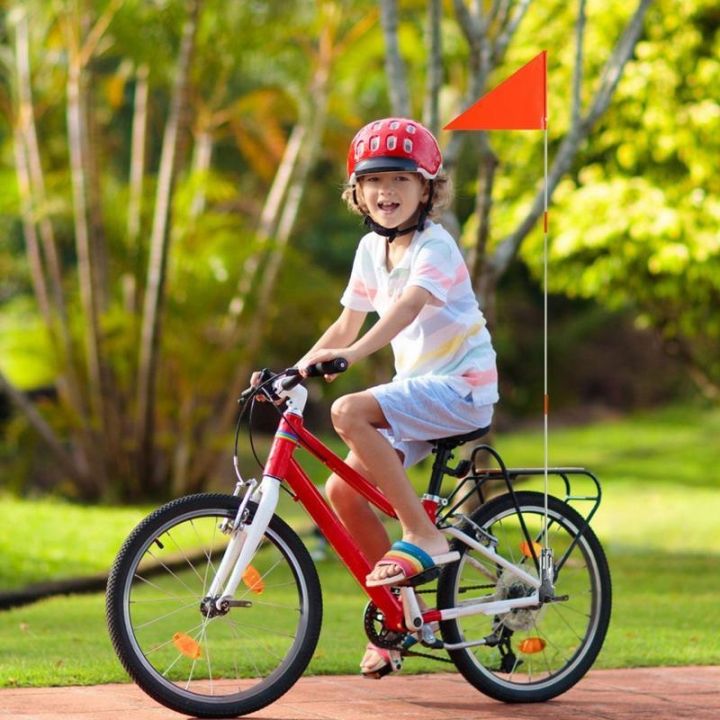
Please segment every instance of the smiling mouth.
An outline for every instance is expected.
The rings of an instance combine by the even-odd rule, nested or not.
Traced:
[[[392,203],[382,202],[378,203],[378,207],[381,211],[389,213],[395,211],[399,207],[399,203]]]

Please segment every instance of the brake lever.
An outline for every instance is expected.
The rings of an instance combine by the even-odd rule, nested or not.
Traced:
[[[252,386],[242,392],[238,401],[239,403],[243,404],[249,399],[253,397],[258,393],[262,393],[269,401],[274,402],[278,399],[277,396],[273,397],[274,393],[271,382],[279,375],[267,368],[263,368],[260,372],[260,377],[258,385]]]

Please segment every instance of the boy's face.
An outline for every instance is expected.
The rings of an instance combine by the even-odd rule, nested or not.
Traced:
[[[375,222],[387,228],[406,226],[417,218],[422,204],[428,201],[428,182],[417,173],[399,172],[389,172],[360,176],[357,193],[359,202]]]

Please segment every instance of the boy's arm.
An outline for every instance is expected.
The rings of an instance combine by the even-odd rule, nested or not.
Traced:
[[[300,367],[317,362],[343,357],[351,364],[373,353],[389,344],[398,334],[414,320],[432,296],[430,292],[418,286],[410,286],[405,289],[400,300],[366,333],[357,341],[353,342],[362,324],[358,325],[352,339],[345,343],[324,342],[325,334],[303,358]]]
[[[418,286],[411,286],[405,288],[399,301],[366,333],[348,348],[349,352],[348,362],[352,363],[370,355],[389,344],[400,332],[413,322],[433,295],[427,290]]]
[[[307,358],[325,348],[333,348],[346,347],[355,341],[365,320],[367,313],[363,311],[358,311],[344,308],[339,317],[334,321],[317,341],[295,365],[302,368],[306,363]]]

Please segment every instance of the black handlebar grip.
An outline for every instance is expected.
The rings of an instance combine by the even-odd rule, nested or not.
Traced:
[[[348,361],[339,357],[332,360],[316,363],[308,367],[308,372],[309,376],[314,377],[337,374],[345,371],[348,367]]]
[[[346,371],[349,365],[347,361],[343,358],[336,358],[332,360],[315,363],[307,368],[309,377],[319,377],[325,375],[337,374]],[[302,382],[303,378],[296,368],[292,368],[287,374],[288,376],[280,382],[281,386],[283,390],[289,390]]]

